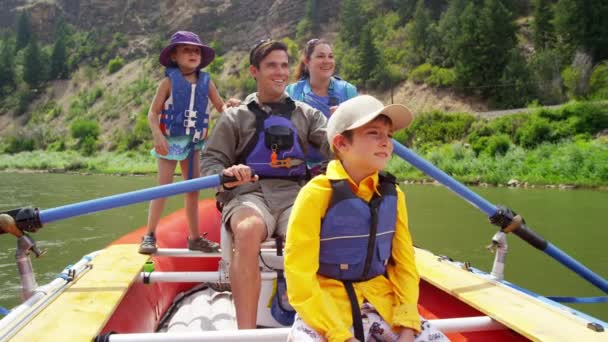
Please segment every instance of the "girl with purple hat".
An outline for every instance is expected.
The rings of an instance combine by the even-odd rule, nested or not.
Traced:
[[[148,114],[148,121],[155,142],[151,154],[158,159],[158,181],[160,185],[171,183],[178,161],[185,180],[200,176],[199,164],[200,156],[199,152],[207,135],[209,118],[207,107],[209,99],[218,112],[223,112],[227,106],[221,98],[217,89],[208,74],[200,69],[211,63],[215,56],[214,50],[208,46],[204,45],[196,34],[188,31],[179,31],[173,34],[168,45],[160,52],[159,63],[166,67],[165,77],[160,83]],[[185,205],[190,235],[188,239],[188,249],[209,252],[218,251],[220,245],[199,235],[198,226],[198,205],[199,191],[185,194]],[[156,239],[154,233],[164,208],[165,198],[160,198],[150,202],[147,233],[142,239],[139,252],[143,254],[151,254],[157,252]],[[240,104],[239,100],[229,99],[228,106]]]

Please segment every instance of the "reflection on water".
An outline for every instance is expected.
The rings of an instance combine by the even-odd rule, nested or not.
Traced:
[[[604,278],[608,277],[608,257],[605,246],[608,239],[605,214],[608,210],[608,192],[581,190],[474,188],[478,194],[495,204],[507,205],[524,216],[530,227],[558,247],[587,266]],[[408,185],[403,187],[406,195],[411,231],[416,245],[461,261],[470,261],[474,267],[489,271],[494,257],[485,249],[496,230],[482,213],[445,188],[432,186]],[[68,264],[72,264],[89,252],[100,249],[124,234],[144,225],[147,217],[147,202],[51,223],[33,235],[40,247],[49,250],[44,257],[32,260],[39,284],[47,283]],[[45,209],[144,188],[156,185],[153,176],[132,176],[126,177],[98,175],[27,174],[0,173],[0,211],[30,205]],[[514,236],[509,236],[509,251],[505,273],[508,280],[542,294],[557,296],[601,296],[603,293],[544,254],[532,248]],[[0,291],[0,305],[9,308],[19,303],[20,289],[14,260],[15,239],[7,235],[0,235],[0,283],[4,291]],[[576,308],[608,321],[608,304],[575,305]],[[183,206],[182,196],[176,196],[167,201],[166,214]],[[201,196],[212,196],[212,191],[205,191]]]

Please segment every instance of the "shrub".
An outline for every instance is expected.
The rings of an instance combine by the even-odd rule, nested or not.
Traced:
[[[120,56],[118,56],[113,59],[111,59],[108,63],[108,70],[109,74],[115,73],[115,72],[119,70],[124,66],[125,62]]]
[[[516,133],[516,140],[521,147],[528,148],[532,148],[546,141],[550,140],[551,127],[547,120],[540,118],[535,118],[531,120]]]
[[[453,85],[456,80],[456,74],[453,69],[437,67],[438,66],[433,66],[431,70],[431,74],[425,79],[425,82],[432,86],[439,87],[445,87]]]
[[[80,119],[75,121],[74,121],[70,127],[71,134],[73,138],[81,140],[81,141],[88,137],[91,137],[96,140],[100,132],[99,125],[94,121]]]
[[[70,103],[69,112],[68,118],[76,118],[80,117],[80,118],[84,116],[86,112],[86,110],[83,104],[79,99],[75,99]]]
[[[590,82],[589,97],[594,100],[608,100],[608,62],[604,62],[595,67],[590,78]]]
[[[417,146],[421,143],[439,142],[444,143],[449,143],[456,140],[460,140],[465,138],[469,132],[471,126],[475,119],[472,115],[465,113],[452,113],[448,114],[438,111],[434,111],[429,113],[425,113],[421,115],[416,119],[411,127],[406,130],[404,140],[412,141]]]
[[[7,138],[6,142],[6,146],[4,152],[7,153],[12,154],[25,151],[33,151],[35,147],[35,143],[33,138],[27,137],[23,135],[17,135],[15,136],[11,136]]]
[[[82,153],[87,156],[93,155],[96,151],[97,147],[97,139],[92,136],[87,136],[82,140],[81,147]]]
[[[409,77],[411,80],[417,83],[421,83],[425,81],[429,76],[431,76],[433,66],[429,63],[425,63],[425,64],[420,65],[411,71]]]
[[[571,67],[566,67],[561,74],[565,88],[567,89],[568,98],[572,99],[576,99],[581,96],[580,92],[578,88],[578,83],[579,85],[581,79],[581,75],[579,71]]]
[[[47,151],[54,151],[58,152],[67,150],[66,149],[65,139],[64,141],[64,139],[60,139],[50,143],[47,147]]]
[[[471,145],[471,147],[475,153],[477,155],[481,154],[486,148],[488,145],[489,136],[475,136],[469,138],[469,142]]]
[[[500,134],[502,135],[497,135],[490,137],[487,141],[487,145],[484,150],[484,152],[491,156],[504,155],[507,153],[511,145],[511,141],[508,135]]]

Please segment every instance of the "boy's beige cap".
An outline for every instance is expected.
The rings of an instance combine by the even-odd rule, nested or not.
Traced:
[[[348,100],[340,104],[336,110],[329,118],[326,129],[328,141],[333,150],[333,139],[336,135],[348,130],[354,129],[363,126],[381,114],[385,115],[391,119],[392,123],[392,130],[395,131],[408,127],[412,122],[414,115],[408,108],[400,104],[394,104],[385,106],[377,99],[369,95],[361,95]]]

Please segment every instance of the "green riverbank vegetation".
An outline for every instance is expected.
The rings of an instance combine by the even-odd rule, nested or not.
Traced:
[[[554,185],[596,187],[608,187],[608,109],[606,104],[590,102],[573,102],[559,109],[531,108],[529,112],[504,116],[492,119],[476,117],[467,113],[445,113],[437,111],[420,114],[410,128],[396,134],[395,138],[447,173],[459,180],[469,184],[511,185]],[[156,169],[155,159],[148,155],[152,141],[145,119],[145,113],[141,111],[138,115],[136,128],[129,134],[117,139],[111,151],[97,152],[99,127],[95,121],[76,121],[70,128],[70,133],[64,140],[43,144],[44,139],[28,138],[16,138],[0,145],[0,170],[38,170],[56,172],[87,172],[121,174],[155,173]],[[404,161],[396,157],[390,162],[388,170],[397,175],[399,179],[413,181],[429,181],[428,177]]]
[[[395,138],[404,143],[432,163],[457,179],[469,184],[520,185],[603,186],[608,185],[608,108],[606,104],[586,102],[573,102],[559,109],[532,108],[530,112],[504,116],[493,119],[477,119],[468,113],[448,114],[438,112],[424,113],[418,117],[410,128],[396,134]],[[422,181],[429,178],[405,162],[394,157],[388,171],[395,173],[399,178]]]

